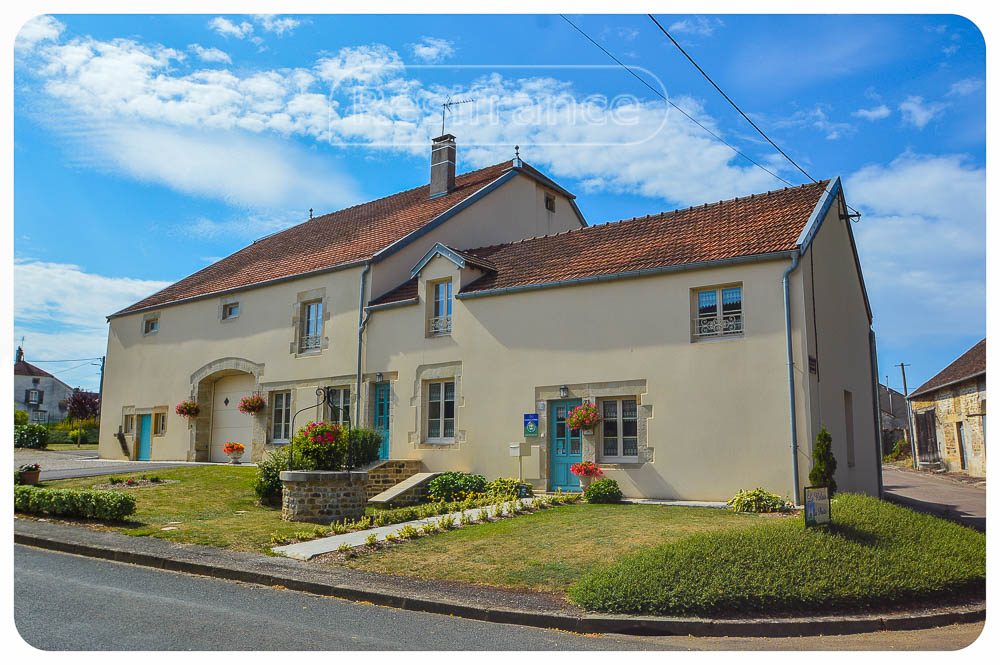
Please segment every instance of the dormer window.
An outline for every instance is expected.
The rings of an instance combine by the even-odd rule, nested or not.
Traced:
[[[433,295],[432,307],[428,321],[427,334],[431,336],[437,336],[450,335],[451,331],[452,307],[452,281],[449,279],[428,285]]]

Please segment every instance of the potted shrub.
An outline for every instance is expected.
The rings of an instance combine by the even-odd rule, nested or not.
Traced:
[[[229,456],[232,464],[239,464],[246,448],[241,443],[235,442],[227,442],[223,447],[223,452]]]
[[[578,429],[582,429],[588,434],[592,433],[593,428],[600,420],[600,415],[597,408],[594,404],[586,403],[579,406],[572,408],[567,415],[566,422],[567,426],[574,430]]]
[[[28,485],[37,485],[39,481],[40,469],[40,465],[37,463],[21,465],[18,470],[20,476],[21,484]]]
[[[255,395],[246,396],[241,399],[238,408],[240,412],[250,415],[256,414],[264,410],[266,406],[264,398],[258,394],[253,394]]]
[[[595,464],[589,461],[584,461],[571,465],[570,471],[580,479],[581,490],[586,490],[591,481],[604,475],[602,470]]]
[[[199,415],[200,411],[199,405],[194,400],[185,400],[175,405],[175,413],[188,418],[193,418]]]

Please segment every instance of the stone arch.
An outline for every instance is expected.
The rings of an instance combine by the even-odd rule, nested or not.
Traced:
[[[264,364],[237,357],[226,357],[209,362],[191,374],[191,396],[200,406],[199,415],[190,421],[190,445],[188,455],[188,461],[209,461],[212,430],[213,386],[220,377],[243,373],[254,376],[255,387],[259,390],[261,378],[264,371]],[[266,413],[253,415],[252,432],[251,462],[257,461],[263,453],[266,437]]]

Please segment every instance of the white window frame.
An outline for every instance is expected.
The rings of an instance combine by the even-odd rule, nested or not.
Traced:
[[[431,290],[430,299],[431,299],[427,329],[427,336],[447,336],[451,334],[452,328],[453,290],[451,278],[427,284]]]
[[[719,286],[698,288],[693,290],[693,302],[692,339],[696,341],[742,337],[745,332],[745,312],[743,286],[741,282]],[[739,290],[740,298],[740,307],[738,311],[723,312],[724,293],[733,290]],[[701,294],[714,292],[715,302],[715,310],[714,314],[702,315],[700,309]]]
[[[166,431],[166,424],[167,414],[163,412],[153,413],[153,419],[152,436],[164,436]]]
[[[338,386],[336,387],[331,387],[335,395],[335,404],[341,408],[340,414],[324,402],[325,421],[340,425],[347,425],[349,421],[351,392],[351,386]]]
[[[29,389],[28,394],[28,400],[27,400],[29,404],[39,404],[40,391],[36,389]]]
[[[271,412],[270,433],[272,442],[281,443],[289,443],[291,436],[291,391],[276,391],[271,393]],[[280,435],[275,437],[276,427],[280,425],[281,429]],[[279,418],[279,409],[280,407],[280,421]]]
[[[123,419],[123,434],[134,434],[135,428],[135,414],[126,414]]]
[[[158,324],[159,316],[143,319],[143,335],[146,336],[152,335],[158,333]]]
[[[455,442],[455,433],[457,429],[456,381],[452,378],[427,382],[425,386],[426,397],[425,414],[425,443],[443,443],[450,444]],[[452,395],[452,418],[446,418],[448,400],[446,398],[448,385],[451,385]],[[434,403],[439,405],[437,418],[432,419],[431,408]],[[434,385],[439,386],[438,392],[439,400],[432,400],[432,389]],[[452,424],[452,436],[445,436],[446,426],[448,419]],[[431,424],[436,421],[439,436],[431,436]]]
[[[318,353],[322,350],[323,330],[323,299],[314,299],[301,303],[298,345],[299,353]]]
[[[596,428],[600,430],[599,455],[601,461],[612,462],[633,463],[639,461],[639,402],[636,396],[613,397],[603,398],[598,401],[598,408],[601,415],[601,421]],[[624,455],[624,427],[625,421],[623,403],[629,401],[635,404],[634,413],[636,449],[636,455]],[[616,454],[612,455],[605,454],[606,424],[607,420],[605,406],[608,402],[616,404],[614,421],[616,425]]]
[[[222,320],[232,320],[238,318],[240,313],[240,301],[233,302],[222,304]],[[235,313],[231,313],[231,308],[235,308]]]
[[[48,410],[33,410],[31,416],[31,421],[34,423],[48,423]]]

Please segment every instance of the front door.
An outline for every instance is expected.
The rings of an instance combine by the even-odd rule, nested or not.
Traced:
[[[150,460],[151,452],[151,414],[142,414],[139,418],[139,441],[138,460]]]
[[[570,472],[571,465],[582,461],[582,443],[580,430],[572,430],[566,426],[566,417],[570,409],[581,404],[581,399],[550,401],[549,412],[550,462],[549,469],[549,490],[580,491],[579,479]]]
[[[388,383],[380,383],[375,385],[375,398],[374,429],[380,433],[382,437],[382,442],[379,453],[380,460],[389,459],[390,406],[390,392]]]

